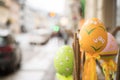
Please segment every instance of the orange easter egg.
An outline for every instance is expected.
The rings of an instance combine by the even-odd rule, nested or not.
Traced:
[[[103,50],[105,47],[107,43],[107,32],[104,25],[101,21],[96,18],[92,18],[88,20],[87,20],[82,27],[79,35],[79,39],[80,47],[85,51],[88,53],[97,53]]]
[[[85,21],[84,19],[81,19],[79,23],[79,28],[80,30]]]

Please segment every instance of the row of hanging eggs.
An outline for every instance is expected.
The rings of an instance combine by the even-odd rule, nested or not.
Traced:
[[[118,51],[118,47],[117,42],[116,42],[114,37],[113,37],[111,33],[107,32],[107,31],[103,23],[103,21],[102,23],[99,19],[95,18],[90,18],[92,19],[87,20],[83,25],[80,31],[79,36],[79,42],[81,49],[88,53],[92,54],[96,54],[98,53],[100,54],[102,58],[114,57],[117,53]]]
[[[92,18],[88,20],[87,20],[82,27],[79,34],[79,38],[80,48],[86,52],[91,54],[95,54],[99,53],[101,57],[101,58],[105,59],[114,58],[116,55],[118,50],[118,46],[114,38],[111,34],[107,32],[104,25],[101,21],[96,18]],[[70,46],[63,46],[61,47],[60,47],[55,56],[54,61],[55,70],[56,70],[58,78],[60,78],[60,80],[72,80],[72,76],[71,78],[73,71],[73,66],[74,62],[73,55],[74,55],[73,50]]]
[[[113,60],[116,56],[118,52],[119,49],[116,40],[115,42],[115,38],[108,32],[107,31],[105,28],[104,24],[99,20],[97,18],[93,18],[88,20],[87,20],[84,25],[83,25],[79,34],[79,40],[80,48],[87,53],[87,54],[86,57],[88,57],[90,56],[87,56],[88,54],[92,56],[91,57],[91,58],[96,59],[101,62],[100,63],[100,64],[102,68],[103,72],[105,76],[105,79],[108,80],[109,77],[110,79],[109,75],[112,75],[112,78],[114,78],[114,73],[116,72],[117,68],[115,61]],[[83,75],[86,77],[83,77],[83,79],[87,77],[86,76],[90,77],[88,76],[90,75]],[[99,57],[99,59],[97,58],[98,57],[93,55],[98,55]],[[85,69],[83,73],[86,74],[85,72]],[[86,69],[88,67],[84,68]],[[89,64],[91,64],[90,62]],[[92,64],[91,66],[93,66]],[[96,77],[95,75],[94,77]]]

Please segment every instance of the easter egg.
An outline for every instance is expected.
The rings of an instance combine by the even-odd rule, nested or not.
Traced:
[[[67,76],[72,75],[73,69],[73,61],[74,63],[73,58],[73,49],[69,46],[65,45],[65,46],[60,47],[56,54],[56,56],[54,58],[54,65],[57,73],[62,74],[60,75]]]
[[[79,23],[79,28],[80,30],[85,21],[84,19],[81,19]]]
[[[56,73],[57,79],[60,80],[73,80],[73,76],[72,75],[68,76],[67,77],[62,75],[58,73]]]
[[[83,49],[85,52],[93,54],[93,53],[97,53],[103,50],[105,47],[107,43],[107,33],[104,25],[101,21],[96,18],[92,18],[88,20],[83,24],[83,25],[80,31],[79,36],[79,41],[81,49]]]
[[[108,37],[108,41],[106,46],[100,53],[101,58],[105,59],[109,59],[114,58],[117,54],[119,49],[117,43],[115,39],[111,33],[107,33]]]

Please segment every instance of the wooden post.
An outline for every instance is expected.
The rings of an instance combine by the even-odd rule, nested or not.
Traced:
[[[85,18],[86,20],[90,18],[96,17],[100,19],[105,25],[107,29],[108,30],[112,30],[112,27],[113,29],[116,25],[116,0],[86,0],[85,11]]]
[[[77,37],[77,33],[75,33],[74,36],[73,48],[74,52],[74,70],[73,74],[74,80],[80,80],[80,75],[81,69],[80,68],[81,60],[81,56],[79,42]]]
[[[116,79],[114,80],[120,80],[120,51],[118,55],[117,66],[117,70]]]
[[[116,0],[99,0],[97,4],[98,4],[97,9],[98,10],[97,13],[97,17],[104,22],[105,25],[108,31],[112,30],[116,25]]]
[[[86,20],[90,18],[97,17],[97,1],[99,0],[86,0],[85,11],[85,18]]]

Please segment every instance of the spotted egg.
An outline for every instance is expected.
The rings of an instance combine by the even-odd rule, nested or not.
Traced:
[[[67,76],[72,75],[73,69],[73,49],[69,46],[65,45],[65,46],[60,47],[56,54],[54,58],[54,64],[56,72],[64,76]]]
[[[73,80],[73,76],[72,75],[68,76],[67,77],[62,75],[58,73],[56,73],[57,80]]]
[[[106,29],[104,25],[99,19],[95,18],[90,18],[92,19],[87,20],[83,25],[80,31],[79,36],[79,41],[81,49],[83,49],[85,52],[93,54],[93,53],[97,53],[103,50],[105,47],[107,43],[107,33]]]

